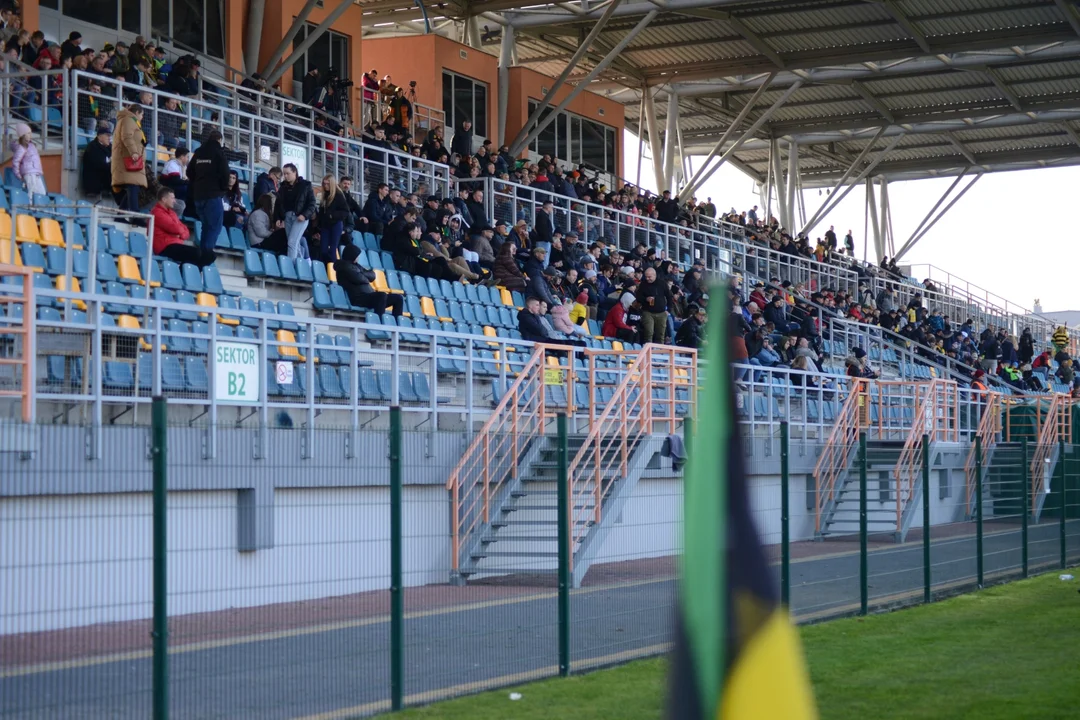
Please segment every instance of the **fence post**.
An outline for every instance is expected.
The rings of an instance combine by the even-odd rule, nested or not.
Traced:
[[[389,465],[390,469],[390,576],[391,703],[393,711],[401,710],[403,706],[403,676],[404,672],[403,639],[403,619],[404,614],[402,580],[402,437],[401,410],[399,406],[390,407]]]
[[[924,600],[925,604],[931,602],[931,568],[930,505],[930,457],[929,434],[924,434],[922,438],[923,447],[922,458],[922,480],[923,490],[922,497],[923,531]]]
[[[860,551],[860,614],[865,616],[868,612],[868,554],[867,479],[867,440],[865,431],[861,431],[859,435],[859,529]]]
[[[169,673],[167,595],[167,399],[159,396],[153,398],[152,411],[151,451],[153,476],[152,495],[152,568],[153,600],[152,641],[152,716],[154,720],[167,720],[169,713]]]
[[[780,454],[781,464],[780,481],[781,503],[781,602],[787,608],[790,604],[790,536],[789,515],[790,511],[789,502],[790,483],[789,468],[789,423],[785,421],[780,424],[781,434],[781,443]]]
[[[976,436],[975,440],[976,502],[976,543],[977,565],[977,587],[982,588],[984,584],[983,522],[983,483],[982,460],[982,447],[981,438]]]
[[[1060,506],[1059,529],[1060,553],[1060,566],[1064,569],[1067,565],[1067,544],[1066,521],[1067,506],[1066,499],[1066,445],[1063,437],[1059,441],[1059,448],[1058,461],[1060,469]]]
[[[1027,437],[1022,440],[1021,493],[1021,509],[1022,525],[1021,530],[1022,552],[1022,576],[1027,579],[1029,562],[1028,550],[1028,494],[1031,481],[1029,477]]]
[[[567,417],[565,413],[560,413],[557,417],[557,476],[558,480],[557,495],[558,530],[558,634],[559,674],[564,677],[570,675],[570,549],[571,545],[570,532],[570,503],[568,481],[568,444]]]

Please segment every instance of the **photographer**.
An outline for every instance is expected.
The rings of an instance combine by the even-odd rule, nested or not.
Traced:
[[[319,70],[317,66],[312,66],[304,76],[302,82],[302,103],[309,105],[313,105],[317,97],[322,84],[319,78]]]

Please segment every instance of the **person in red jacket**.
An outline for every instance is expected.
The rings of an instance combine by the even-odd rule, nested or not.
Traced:
[[[151,212],[154,218],[153,253],[181,263],[191,263],[201,268],[214,263],[216,256],[213,251],[204,251],[198,246],[185,244],[190,234],[189,230],[180,220],[174,210],[176,200],[174,191],[168,187],[162,187],[157,193],[157,201]]]
[[[615,338],[625,342],[635,342],[637,335],[636,330],[626,322],[626,313],[635,300],[633,292],[625,291],[617,302],[607,313],[602,329],[602,334],[607,337]]]

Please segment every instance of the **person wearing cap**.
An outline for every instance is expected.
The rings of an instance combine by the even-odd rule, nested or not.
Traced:
[[[35,204],[35,196],[42,196],[39,202],[43,202],[47,193],[39,151],[33,140],[32,130],[27,123],[17,122],[15,126],[15,138],[11,141],[12,162],[11,167],[16,177],[24,184],[31,203]]]
[[[61,61],[66,59],[75,57],[83,52],[81,47],[82,37],[81,33],[77,31],[70,31],[68,39],[63,42],[60,47],[60,57]]]
[[[110,56],[107,66],[114,76],[124,76],[131,67],[130,62],[128,45],[125,42],[121,41],[116,43],[115,50]]]
[[[550,259],[553,238],[556,230],[554,222],[554,208],[551,200],[545,200],[535,214],[534,226],[530,235],[530,239],[534,248],[544,248],[545,252],[543,260],[544,268],[549,263]]]
[[[85,195],[98,196],[110,189],[112,178],[111,164],[112,144],[112,128],[110,123],[103,121],[97,123],[95,139],[87,143],[84,153],[81,174],[81,190]]]
[[[557,304],[552,288],[544,274],[546,269],[545,263],[547,254],[546,248],[540,247],[535,247],[530,254],[529,258],[524,267],[524,272],[528,279],[527,289],[530,295],[534,295],[550,305]]]

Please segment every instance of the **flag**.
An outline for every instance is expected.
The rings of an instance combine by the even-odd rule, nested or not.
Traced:
[[[669,713],[672,720],[814,720],[817,713],[797,631],[790,622],[786,608],[782,607],[763,549],[750,515],[749,498],[728,367],[729,343],[728,318],[721,312],[712,317],[708,344],[703,352],[708,379],[700,395],[697,431],[688,451],[689,463],[684,485],[685,546],[670,683]]]

